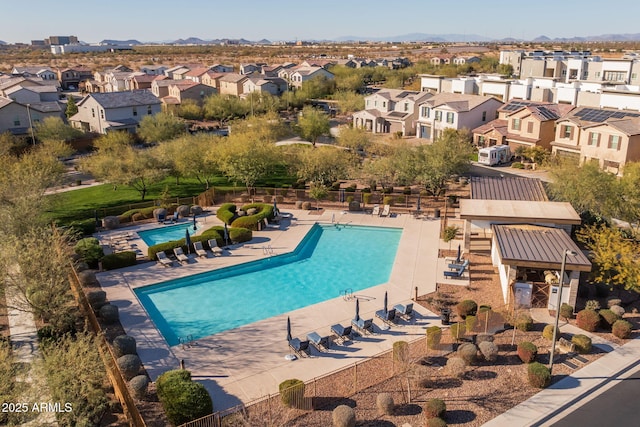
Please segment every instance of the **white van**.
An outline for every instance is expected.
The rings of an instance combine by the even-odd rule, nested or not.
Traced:
[[[481,148],[478,153],[478,162],[481,164],[490,165],[488,166],[498,165],[509,162],[512,156],[508,145],[497,145],[492,147]]]

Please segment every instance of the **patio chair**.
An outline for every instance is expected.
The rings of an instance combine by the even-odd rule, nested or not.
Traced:
[[[448,268],[452,270],[457,270],[461,269],[464,271],[469,265],[469,260],[467,259],[460,264],[461,263],[452,263],[448,264]]]
[[[217,241],[216,239],[208,239],[207,242],[214,256],[217,255],[222,255],[223,253],[223,249],[218,246]]]
[[[413,303],[410,303],[406,305],[406,306],[402,304],[398,304],[394,306],[395,311],[396,309],[396,314],[403,318],[408,319],[410,319],[413,315]]]
[[[194,249],[196,253],[199,257],[203,257],[207,258],[208,256],[208,254],[206,250],[205,250],[201,241],[197,241],[193,242]]]
[[[380,214],[380,206],[377,204],[374,205],[371,215],[379,216]]]
[[[173,266],[173,261],[167,257],[166,253],[164,251],[156,252],[156,256],[158,260],[159,264],[160,264],[166,267],[170,267]]]
[[[336,324],[331,326],[331,331],[332,333],[340,343],[344,343],[344,341],[349,340],[351,337],[352,330],[352,326],[347,326],[345,327],[340,324]]]
[[[179,213],[176,211],[174,214],[169,217],[168,217],[162,222],[165,224],[172,224],[178,221]]]
[[[189,258],[185,255],[181,247],[174,248],[174,253],[178,261],[182,264],[187,263],[189,262]]]
[[[383,206],[383,209],[381,213],[380,212],[380,216],[385,217],[389,216],[390,214],[390,205],[387,204]]]
[[[316,332],[312,332],[307,335],[307,338],[314,347],[320,352],[327,351],[330,346],[330,336],[321,336]]]
[[[391,325],[395,323],[396,314],[396,310],[395,309],[391,309],[386,311],[384,310],[380,310],[376,311],[375,316],[382,320],[385,324]]]
[[[263,220],[266,228],[276,229],[280,229],[280,225],[278,224],[270,224],[267,219],[268,218],[264,218]]]
[[[364,319],[360,318],[359,320],[352,319],[351,323],[354,328],[362,335],[371,334],[373,333],[373,319]]]
[[[297,338],[293,338],[293,339],[289,341],[289,347],[300,357],[305,357],[309,356],[309,340],[301,340]]]

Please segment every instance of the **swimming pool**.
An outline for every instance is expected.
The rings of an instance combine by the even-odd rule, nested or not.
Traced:
[[[347,288],[355,292],[387,282],[391,272],[402,230],[395,228],[352,226],[343,227],[325,226],[315,224],[293,252],[144,287],[133,290],[141,303],[170,346],[180,343],[180,338],[190,337],[196,339],[211,335],[337,297]]]
[[[180,239],[185,238],[185,230],[188,229],[191,236],[195,233],[192,222],[186,222],[181,224],[159,227],[153,229],[136,232],[138,235],[145,243],[149,247],[157,244]]]

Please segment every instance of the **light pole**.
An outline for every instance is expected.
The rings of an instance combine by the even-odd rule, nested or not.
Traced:
[[[558,294],[557,298],[556,307],[555,322],[552,341],[552,346],[550,356],[549,371],[551,376],[553,366],[555,349],[558,330],[559,318],[563,285],[565,270],[566,263],[566,259],[568,255],[575,256],[578,254],[576,252],[566,248],[563,252],[559,282]]]
[[[30,105],[28,102],[26,105],[28,116],[29,123],[31,136],[32,140],[32,144],[35,144],[35,139],[33,126],[32,119],[30,111]]]

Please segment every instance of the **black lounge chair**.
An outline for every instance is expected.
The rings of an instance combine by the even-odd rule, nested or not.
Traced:
[[[331,341],[329,336],[321,336],[316,332],[312,332],[307,335],[307,339],[311,342],[309,343],[314,346],[318,351],[322,352],[327,351],[330,346]]]
[[[365,319],[367,320],[360,318],[362,319],[357,320],[357,322],[354,318],[351,323],[354,328],[359,332],[364,335],[365,334],[372,334],[373,332],[373,319]]]
[[[395,321],[396,315],[396,311],[395,309],[391,309],[386,311],[384,310],[380,310],[376,311],[375,316],[377,317],[387,324],[392,325]]]
[[[396,309],[396,314],[404,318],[410,319],[413,315],[413,303],[410,303],[406,305],[406,306],[402,304],[398,304],[394,306],[395,311]]]
[[[465,260],[461,263],[460,264],[456,263],[454,263],[448,264],[448,268],[452,270],[458,270],[462,269],[464,271],[469,265],[469,259]]]
[[[304,357],[309,356],[309,340],[301,340],[297,338],[293,338],[293,339],[289,341],[289,347],[300,357]]]
[[[337,340],[341,343],[351,338],[352,328],[352,326],[347,326],[345,327],[340,324],[336,324],[331,326],[331,331],[333,335],[335,335]]]

